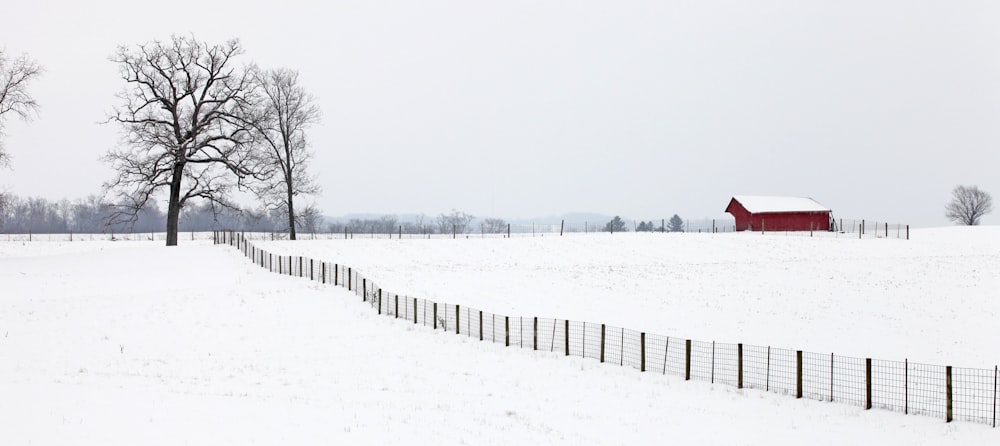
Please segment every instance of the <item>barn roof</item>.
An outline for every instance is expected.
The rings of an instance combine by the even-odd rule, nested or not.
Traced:
[[[752,213],[804,212],[830,212],[830,209],[820,204],[811,198],[801,197],[754,196],[734,196],[733,200],[737,201],[748,211]]]

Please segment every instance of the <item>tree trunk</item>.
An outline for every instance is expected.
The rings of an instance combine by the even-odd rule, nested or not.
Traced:
[[[178,232],[180,205],[180,200],[181,182],[183,175],[184,163],[179,163],[174,166],[171,180],[170,189],[170,193],[167,213],[166,246],[176,246],[178,243]]]
[[[295,213],[293,203],[293,186],[290,173],[286,178],[287,205],[289,224],[290,240],[296,240]]]

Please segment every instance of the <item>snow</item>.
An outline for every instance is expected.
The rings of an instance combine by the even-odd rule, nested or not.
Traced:
[[[805,400],[631,370],[586,359],[502,347],[380,316],[344,289],[265,272],[229,248],[195,241],[169,250],[159,242],[0,243],[0,444],[512,444],[647,444],[672,440],[706,444],[856,444],[983,444],[996,441],[998,432],[990,427]],[[351,264],[389,288],[494,311],[601,320],[636,328],[645,323],[665,334],[704,334],[721,331],[740,308],[757,308],[731,332],[758,344],[803,325],[798,318],[814,318],[815,332],[839,331],[840,315],[816,319],[817,310],[798,293],[820,283],[844,290],[868,290],[850,302],[899,298],[896,288],[934,285],[916,294],[906,308],[888,303],[850,313],[863,321],[906,318],[945,307],[930,326],[925,319],[905,322],[909,336],[950,336],[964,351],[991,341],[964,337],[994,311],[983,295],[997,282],[997,229],[918,231],[913,241],[833,239],[770,236],[629,234],[477,240],[363,240],[269,243],[263,245]],[[837,255],[835,264],[853,265],[830,271],[804,259],[816,252]],[[796,334],[807,350],[813,341],[834,335]],[[787,328],[766,330],[758,318],[783,321]],[[733,276],[751,282],[748,290],[726,284]],[[881,346],[901,357],[910,345]],[[901,263],[898,268],[868,270],[884,263]],[[967,299],[949,308],[941,304],[959,296]],[[671,310],[648,316],[650,305]],[[960,290],[948,291],[962,277],[968,280]]]
[[[752,213],[798,212],[829,212],[830,209],[820,204],[811,198],[797,197],[757,196],[734,196],[733,198],[744,206],[746,210]]]

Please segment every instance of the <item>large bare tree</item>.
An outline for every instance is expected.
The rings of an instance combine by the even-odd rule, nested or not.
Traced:
[[[43,73],[43,69],[39,64],[25,55],[10,60],[0,48],[0,137],[3,136],[5,120],[10,116],[16,116],[26,121],[31,120],[37,113],[39,106],[35,100],[28,92],[28,85]],[[0,166],[5,166],[9,161],[9,157],[0,139]]]
[[[953,222],[965,225],[978,225],[981,217],[992,211],[992,198],[989,193],[981,190],[976,186],[963,186],[961,185],[952,190],[952,200],[946,207],[946,217]]]
[[[162,189],[168,190],[166,246],[176,245],[179,216],[187,200],[200,199],[226,207],[233,207],[228,198],[233,188],[245,186],[248,180],[262,174],[264,168],[252,150],[256,97],[255,68],[237,67],[235,59],[244,52],[236,39],[220,44],[208,44],[191,37],[174,37],[165,42],[155,41],[133,47],[121,46],[111,60],[118,65],[125,87],[119,95],[120,102],[108,120],[122,125],[124,145],[108,152],[105,158],[118,174],[104,186],[118,209],[110,222],[135,221],[140,210]]]
[[[320,110],[314,97],[299,84],[299,75],[296,71],[285,69],[258,71],[257,79],[262,91],[260,115],[264,118],[256,122],[257,138],[263,160],[270,168],[270,177],[259,183],[255,190],[269,211],[276,211],[284,214],[288,225],[290,240],[296,240],[296,227],[300,225],[314,226],[314,220],[318,212],[314,207],[307,207],[300,212],[296,211],[296,198],[301,195],[319,194],[320,187],[306,170],[312,155],[308,149],[306,130],[320,119]]]

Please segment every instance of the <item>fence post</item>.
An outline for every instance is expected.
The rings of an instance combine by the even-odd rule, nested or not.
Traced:
[[[606,326],[602,322],[601,326],[600,347],[600,362],[603,363],[605,362],[605,330]]]
[[[906,240],[909,240],[910,238],[910,229],[909,225],[906,225]]]
[[[455,308],[456,310],[455,314],[456,324],[456,334],[460,334],[460,305],[456,304]]]
[[[299,260],[299,277],[304,277],[303,267],[304,265],[303,259],[300,255]]]
[[[483,314],[481,310],[479,312],[479,340],[483,342]]]
[[[831,370],[830,377],[830,402],[833,402],[834,398],[834,363],[835,365],[834,358],[834,354],[835,353],[831,352],[831,358],[830,365],[831,363],[830,372]]]
[[[868,410],[872,408],[872,362],[871,358],[866,358],[865,365],[865,389],[865,410]]]
[[[904,415],[908,415],[908,358],[905,358],[904,361]]]
[[[770,365],[770,352],[771,348],[769,345],[767,349],[766,365],[766,369],[765,390],[769,392],[769,387]]]
[[[689,338],[686,341],[685,377],[685,380],[690,380],[691,362],[691,358],[692,342]]]
[[[796,373],[796,398],[802,398],[803,392],[803,353],[801,350],[797,350],[796,355],[797,370]]]
[[[713,341],[712,343],[711,370],[710,381],[713,385],[714,384],[714,380],[715,360],[715,341]]]
[[[569,320],[567,319],[568,320],[564,320],[564,324],[565,328],[564,333],[565,356],[569,356]]]
[[[314,259],[310,258],[310,263],[309,261],[310,267],[310,280],[313,281],[314,281]]]
[[[326,285],[326,262],[322,262],[321,265],[321,271],[322,283]]]
[[[363,301],[366,302],[367,300],[367,280],[366,278],[362,278],[362,283],[363,287],[362,292]]]
[[[952,370],[952,366],[946,366],[946,422],[950,422],[953,421],[953,413]]]
[[[509,347],[510,343],[509,341],[510,339],[509,320],[509,316],[504,316],[505,322],[505,347]]]
[[[645,373],[646,369],[645,341],[646,333],[641,331],[640,338],[640,358],[641,356],[640,365],[640,371]]]
[[[998,366],[995,366],[994,383],[994,396],[993,403],[994,401],[993,408],[994,406],[993,415],[993,428],[996,428],[997,398],[997,386],[998,370]]]
[[[418,303],[417,298],[413,298],[413,303],[414,313],[413,311],[414,316],[413,320],[414,324],[418,324]]]
[[[739,342],[737,352],[737,388],[742,390],[743,386],[743,344]]]
[[[433,321],[433,329],[436,330],[437,328],[437,304],[435,301],[433,304],[433,311],[432,315]]]
[[[397,320],[398,318],[399,298],[400,297],[396,293],[394,300],[394,315]]]
[[[507,237],[509,240],[511,232],[511,227],[510,223],[508,223],[507,228]]]
[[[538,318],[534,316],[533,327],[533,350],[537,351],[538,331]]]
[[[348,267],[348,282],[347,280],[348,286],[348,290],[351,291],[352,291],[352,276],[353,276],[351,267]]]
[[[381,315],[382,313],[382,290],[380,287],[378,290],[378,297],[377,295],[378,303],[378,314]]]

